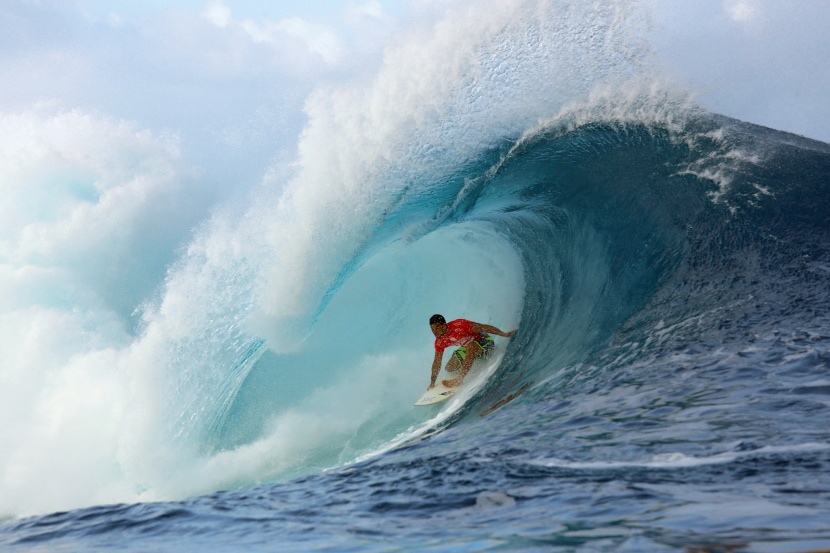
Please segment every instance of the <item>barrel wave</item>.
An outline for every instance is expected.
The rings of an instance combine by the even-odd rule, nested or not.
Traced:
[[[251,320],[243,320],[237,308],[216,315],[219,326],[192,346],[176,340],[178,353],[219,343],[225,360],[206,366],[191,352],[184,361],[200,370],[172,374],[175,394],[165,422],[177,460],[197,474],[176,473],[176,484],[148,470],[155,487],[182,492],[181,484],[239,489],[199,499],[157,504],[151,510],[183,509],[197,517],[215,501],[238,502],[293,520],[311,486],[331,496],[326,501],[358,502],[414,532],[414,520],[444,513],[448,496],[410,505],[404,498],[434,493],[412,486],[384,489],[379,498],[362,490],[365,478],[383,485],[423,478],[423,470],[447,487],[464,474],[483,476],[496,491],[456,491],[458,505],[527,505],[538,536],[508,539],[511,545],[594,543],[577,528],[543,532],[546,518],[535,512],[554,496],[587,493],[620,503],[621,524],[608,545],[615,550],[641,531],[661,533],[657,542],[669,548],[716,538],[726,544],[754,535],[773,515],[787,524],[790,539],[824,540],[821,484],[806,484],[828,462],[827,429],[810,421],[825,410],[828,321],[830,146],[691,109],[680,124],[597,118],[576,123],[572,117],[543,122],[500,149],[489,149],[442,181],[413,182],[321,294],[300,344],[269,344],[268,337],[250,331],[270,319],[251,304],[244,308]],[[512,340],[499,341],[498,361],[472,391],[432,408],[411,407],[428,381],[431,338],[426,320],[434,311],[522,329]],[[745,531],[718,531],[721,518],[708,515],[708,486],[740,489],[748,478],[764,493],[764,508],[745,517]],[[787,471],[815,501],[795,506],[759,473]],[[636,500],[626,490],[588,491],[610,479],[649,483],[650,493]],[[96,528],[75,520],[73,512],[47,523],[69,537]],[[83,517],[129,520],[135,513],[95,508]],[[648,524],[649,494],[666,507]],[[596,504],[577,502],[570,514],[589,517]],[[471,517],[457,539],[474,539],[477,517]],[[349,528],[333,518],[324,542]],[[245,490],[261,480],[265,483],[254,502]],[[748,463],[758,469],[739,477],[733,472]],[[526,517],[528,512],[517,508],[506,517]],[[736,506],[744,499],[722,492]],[[26,522],[11,535],[27,534]]]
[[[31,131],[33,147],[0,168],[23,183],[12,190],[25,208],[0,229],[0,278],[13,293],[0,299],[1,381],[0,545],[9,547],[157,549],[344,550],[350,549],[631,551],[776,549],[782,542],[813,550],[830,546],[830,432],[826,425],[830,383],[830,145],[708,112],[656,76],[638,37],[643,23],[631,3],[516,2],[494,2],[490,10],[456,7],[437,25],[416,29],[389,46],[375,74],[314,91],[306,101],[307,124],[292,149],[291,163],[273,163],[260,183],[198,219],[191,202],[170,202],[172,183],[182,181],[173,150],[146,133],[75,112],[50,118],[5,117],[7,127]],[[519,330],[512,339],[496,338],[496,353],[454,398],[432,407],[413,407],[429,381],[433,337],[427,323],[433,312]],[[101,161],[44,137],[57,129],[108,137]],[[55,203],[38,207],[46,181],[61,191]],[[180,215],[179,224],[153,225],[156,214]],[[176,247],[161,252],[166,232],[176,236]]]

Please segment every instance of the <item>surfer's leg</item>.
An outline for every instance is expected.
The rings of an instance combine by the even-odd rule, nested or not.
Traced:
[[[450,380],[443,380],[442,382],[445,386],[450,387],[458,386],[469,371],[475,358],[482,356],[485,352],[479,344],[475,342],[472,342],[466,346],[466,352],[459,376]]]
[[[475,341],[467,345],[468,350],[462,368],[460,378],[463,378],[469,371],[475,359],[484,355],[485,353],[482,347]]]
[[[455,350],[451,356],[445,368],[449,372],[455,372],[461,369],[465,356],[466,351],[463,346]]]

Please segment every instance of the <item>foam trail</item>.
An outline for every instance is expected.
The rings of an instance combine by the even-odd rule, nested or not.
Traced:
[[[784,455],[794,453],[824,451],[830,449],[830,445],[818,443],[805,443],[796,445],[780,446],[765,446],[753,450],[724,452],[708,456],[692,456],[681,453],[665,453],[656,455],[648,460],[640,461],[600,461],[582,462],[553,459],[541,460],[533,463],[548,467],[557,467],[581,470],[613,470],[631,468],[663,469],[668,470],[732,463],[747,458]]]

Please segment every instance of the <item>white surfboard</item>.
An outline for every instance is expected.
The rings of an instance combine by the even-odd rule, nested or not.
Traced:
[[[426,391],[414,405],[417,406],[422,406],[435,404],[449,399],[455,395],[457,387],[450,388],[445,386],[439,381],[432,389]]]
[[[447,387],[442,384],[442,379],[453,379],[459,376],[458,372],[451,373],[444,370],[440,372],[435,386],[430,390],[426,391],[414,405],[419,406],[431,405],[445,401],[453,397],[460,390],[465,390],[464,395],[469,397],[470,393],[474,393],[493,372],[500,363],[504,354],[504,349],[499,348],[487,359],[477,359],[473,364],[470,370],[460,384],[454,387]]]

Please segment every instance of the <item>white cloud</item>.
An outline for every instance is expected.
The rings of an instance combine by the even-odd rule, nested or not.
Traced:
[[[279,21],[275,28],[285,34],[299,38],[304,41],[310,51],[316,54],[327,63],[334,64],[341,60],[344,50],[338,35],[334,30],[325,26],[310,23],[300,18],[292,18]]]
[[[231,22],[231,9],[219,0],[216,0],[207,6],[203,13],[204,17],[208,19],[212,23],[218,27],[223,28],[227,27]]]
[[[754,0],[725,0],[724,5],[724,10],[732,21],[740,26],[744,31],[756,33],[760,30],[764,22],[764,13],[761,4]]]
[[[284,18],[277,21],[266,18],[259,20],[248,18],[238,21],[233,20],[230,8],[220,0],[215,0],[205,10],[202,15],[214,25],[222,29],[241,29],[253,43],[270,45],[279,52],[285,52],[288,41],[298,38],[308,51],[327,65],[335,65],[344,57],[344,47],[338,33],[332,28],[324,25],[313,23],[299,17]]]
[[[749,23],[758,20],[761,14],[759,6],[753,3],[749,0],[728,0],[725,4],[725,9],[733,21],[740,23]]]
[[[115,12],[112,12],[107,15],[106,20],[109,25],[115,28],[122,27],[124,24],[124,18]]]
[[[391,19],[377,0],[370,0],[362,3],[352,2],[348,4],[346,11],[347,18],[354,23],[363,19],[371,19],[379,21],[387,21]]]

